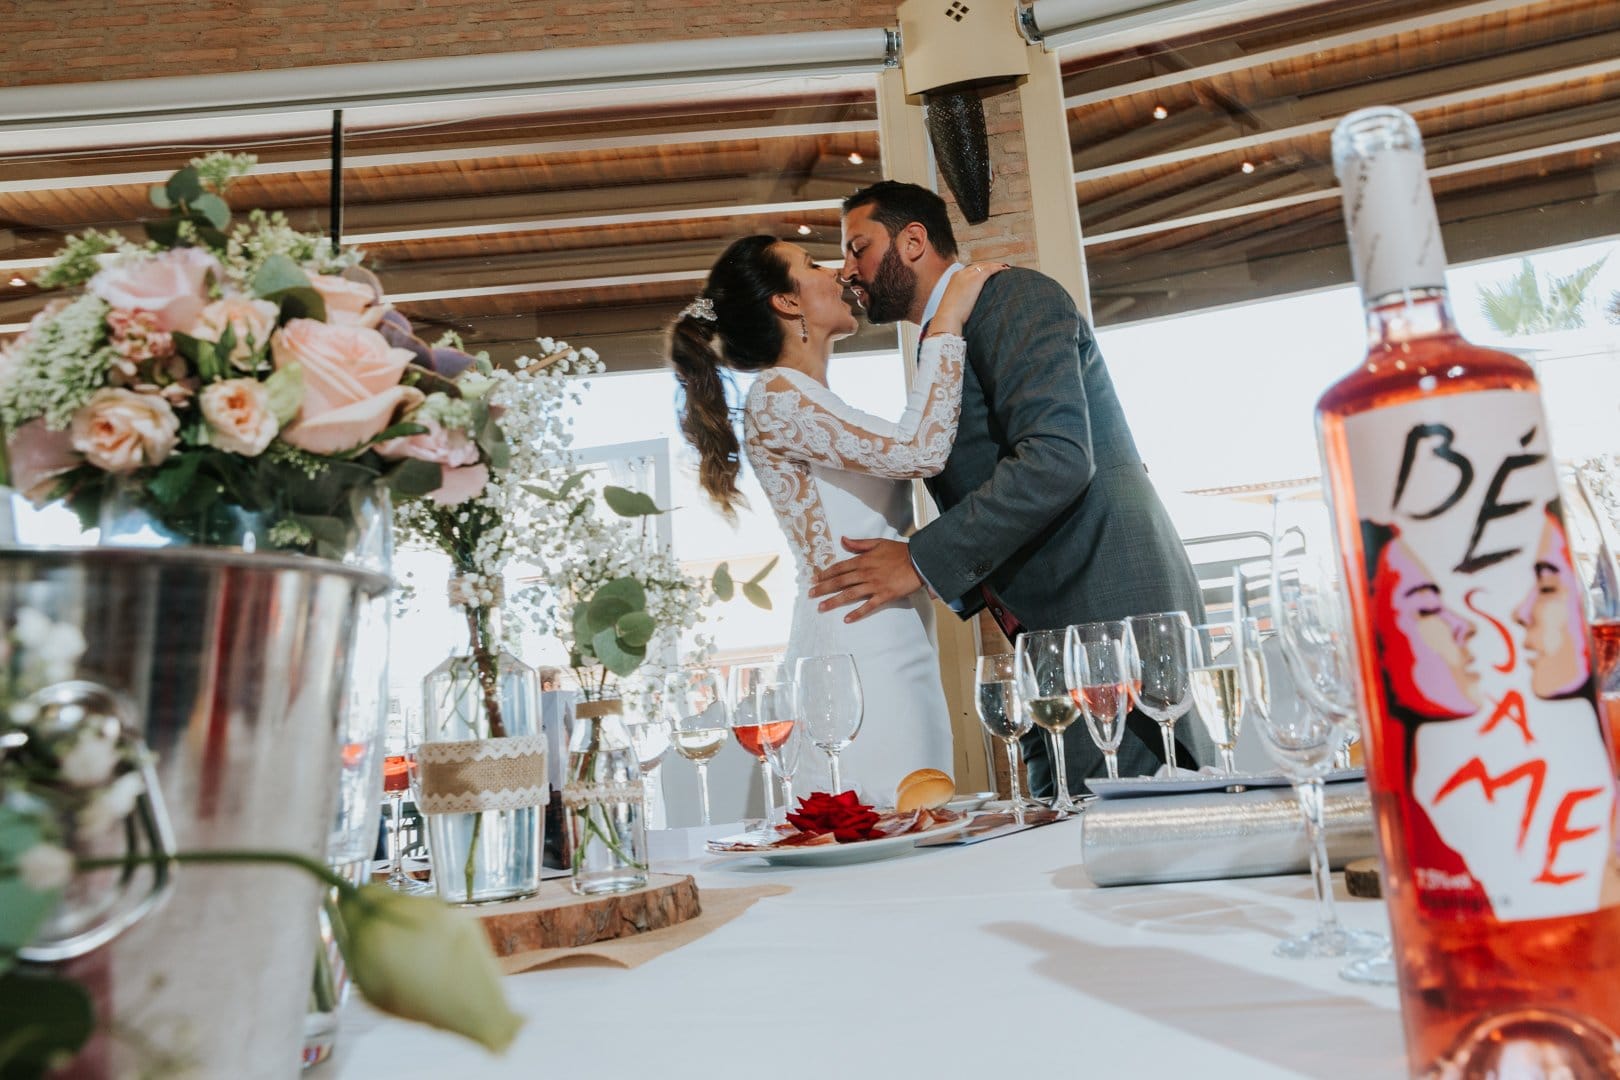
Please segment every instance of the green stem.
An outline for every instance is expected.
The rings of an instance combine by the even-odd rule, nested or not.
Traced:
[[[155,854],[112,857],[83,858],[76,861],[76,870],[83,871],[111,868],[130,868],[141,865],[159,866],[166,863],[187,864],[218,864],[241,863],[290,866],[304,871],[334,889],[346,899],[355,896],[359,890],[320,861],[293,852],[257,851],[252,852],[230,851],[180,852],[170,856]]]
[[[475,871],[475,858],[479,842],[483,817],[483,812],[477,812],[475,818],[467,855],[464,866],[464,876],[466,900],[470,903],[473,898]]]
[[[473,658],[488,720],[490,738],[503,738],[506,734],[499,695],[496,655],[498,642],[493,641],[487,607],[464,607],[469,627]]]

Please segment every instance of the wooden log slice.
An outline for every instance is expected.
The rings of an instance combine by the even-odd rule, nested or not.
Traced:
[[[1374,858],[1365,858],[1347,862],[1343,871],[1346,889],[1351,896],[1363,898],[1379,898],[1381,894],[1380,871],[1378,860]]]
[[[702,914],[698,891],[692,876],[650,874],[648,886],[635,891],[594,897],[574,895],[565,879],[545,882],[537,896],[523,900],[478,907],[477,913],[496,954],[503,957],[540,949],[576,947],[610,939],[624,937],[681,923]]]

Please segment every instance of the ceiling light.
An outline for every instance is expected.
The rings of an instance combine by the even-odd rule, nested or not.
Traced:
[[[858,152],[851,152],[848,156],[849,163],[853,165],[860,165],[864,163],[864,157]]]
[[[23,277],[14,275],[14,276],[10,278],[9,284],[13,287],[22,288],[20,287],[25,287],[30,283]]]
[[[811,234],[812,229],[809,225],[802,224],[797,227],[798,234],[802,236],[807,236]]]
[[[1160,120],[1165,119],[1168,115],[1168,109],[1162,105],[1156,105],[1152,111],[1153,119]]]
[[[1255,172],[1256,167],[1251,161],[1243,161],[1240,167],[1243,174],[1251,174]]]

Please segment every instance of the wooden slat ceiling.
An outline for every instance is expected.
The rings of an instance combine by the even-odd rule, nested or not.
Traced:
[[[1620,4],[1610,0],[1379,2],[1328,5],[1201,39],[1066,63],[1064,84],[1079,205],[1095,313],[1100,324],[1117,323],[1349,282],[1349,271],[1330,149],[1331,128],[1346,112],[1372,105],[1396,104],[1411,110],[1422,130],[1450,258],[1465,261],[1620,234]]]

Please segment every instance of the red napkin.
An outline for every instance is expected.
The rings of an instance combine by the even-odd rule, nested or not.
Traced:
[[[819,834],[832,833],[837,841],[843,843],[872,839],[883,835],[876,827],[880,817],[872,807],[861,803],[853,790],[834,795],[818,792],[799,800],[799,811],[787,814],[787,821],[803,833]]]

